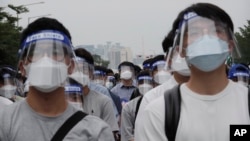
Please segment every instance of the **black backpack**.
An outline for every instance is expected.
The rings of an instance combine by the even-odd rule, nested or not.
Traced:
[[[180,116],[181,104],[180,86],[180,84],[179,84],[164,93],[165,105],[165,133],[168,139],[168,141],[175,141],[176,134],[178,126]],[[248,89],[248,99],[249,115],[250,117],[250,89]],[[169,114],[166,114],[167,113]]]

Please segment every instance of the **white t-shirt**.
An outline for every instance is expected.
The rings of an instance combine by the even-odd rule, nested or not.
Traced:
[[[141,129],[136,128],[139,127],[137,126],[138,122],[139,122],[143,121],[140,119],[144,118],[144,115],[140,115],[142,114],[142,112],[148,104],[156,99],[161,96],[164,95],[164,92],[172,88],[176,85],[178,84],[175,79],[173,75],[172,75],[169,80],[164,83],[160,85],[155,88],[154,88],[149,91],[144,95],[139,108],[136,119],[135,124],[135,132],[137,132],[137,129],[139,133]]]
[[[245,87],[230,80],[229,83],[225,89],[219,93],[215,95],[201,95],[191,91],[184,83],[180,88],[182,100],[181,103],[181,113],[178,127],[176,135],[176,141],[229,141],[230,134],[229,133],[229,129],[231,124],[250,124],[250,121],[248,107],[248,89]],[[144,118],[141,118],[142,122],[137,125],[140,130],[139,132],[135,132],[135,141],[167,141],[165,130],[165,104],[164,97],[163,95],[147,105],[143,112]]]
[[[0,95],[0,106],[7,105],[9,105],[13,103],[12,101],[4,97],[1,97]]]

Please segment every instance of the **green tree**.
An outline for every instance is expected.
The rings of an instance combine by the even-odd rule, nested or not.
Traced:
[[[249,64],[250,62],[250,20],[248,20],[247,23],[248,24],[243,26],[245,27],[240,27],[239,29],[240,31],[235,33],[235,36],[238,42],[238,44],[242,57],[242,58],[234,60],[238,63],[244,63]]]
[[[15,23],[17,23],[19,19],[17,18],[19,17],[15,17],[6,12],[5,12],[3,7],[0,7],[0,54],[1,58],[0,61],[0,65],[6,64],[10,65],[15,66],[17,65],[18,57],[17,59],[19,45],[20,35],[20,33],[22,29],[22,27],[16,26]],[[10,9],[12,7],[18,14],[29,11],[24,7],[15,7],[11,5],[9,5]]]
[[[94,60],[94,64],[97,65],[101,66],[108,67],[109,61],[104,60],[99,56],[101,55],[94,54],[93,56]]]

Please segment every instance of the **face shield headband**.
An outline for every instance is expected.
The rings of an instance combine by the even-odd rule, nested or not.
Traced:
[[[176,34],[173,46],[179,47],[178,48],[178,50],[183,57],[187,56],[191,54],[187,52],[187,46],[197,43],[201,40],[206,40],[208,44],[206,45],[211,47],[205,47],[205,45],[203,51],[198,53],[197,55],[209,55],[209,51],[213,49],[213,54],[223,53],[227,52],[234,58],[240,58],[241,54],[238,47],[237,42],[232,31],[231,30],[226,24],[221,21],[204,17],[202,17],[193,12],[189,12],[184,15],[183,19],[184,20],[180,22],[179,27],[176,31]],[[214,46],[220,46],[220,48],[216,48],[212,49],[210,48]],[[228,44],[227,46],[222,44]],[[221,47],[224,46],[224,48]]]
[[[48,40],[61,42],[61,43],[65,44],[66,47],[68,47],[67,50],[72,52],[72,48],[73,48],[72,44],[70,40],[66,35],[61,32],[54,30],[42,30],[27,37],[20,47],[19,51],[18,52],[21,56],[26,57],[22,55],[25,55],[23,54],[25,50],[27,50],[28,47],[30,47],[30,45],[35,43],[39,41]]]

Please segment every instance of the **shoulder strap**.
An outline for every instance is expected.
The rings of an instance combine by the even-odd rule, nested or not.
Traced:
[[[51,140],[52,141],[62,141],[63,139],[67,134],[80,120],[84,118],[87,114],[81,111],[78,111],[75,113],[65,121],[63,125],[59,128]]]
[[[143,96],[141,96],[137,102],[136,106],[135,115],[135,120],[137,116],[137,115],[140,105],[140,104],[142,100]]]
[[[164,93],[165,105],[165,132],[168,139],[168,141],[174,141],[175,139],[176,134],[178,126],[180,115],[181,100],[180,89],[180,85],[178,85],[169,90]]]

